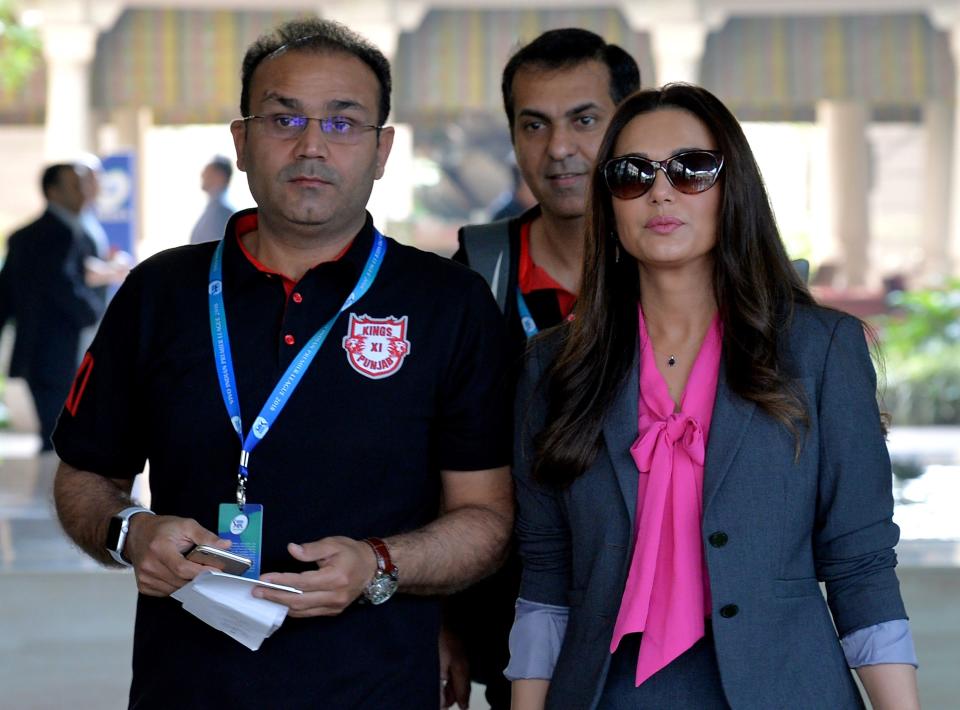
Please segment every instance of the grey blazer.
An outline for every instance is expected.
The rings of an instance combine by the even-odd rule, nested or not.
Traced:
[[[837,637],[885,621],[906,618],[894,569],[899,531],[892,519],[891,471],[875,397],[876,379],[861,326],[857,320],[823,308],[801,306],[783,337],[787,369],[807,398],[810,422],[796,461],[794,436],[764,411],[730,391],[722,363],[706,456],[702,534],[712,595],[712,624],[721,678],[728,701],[733,708],[828,710],[863,707]],[[606,419],[599,453],[591,467],[569,487],[559,491],[537,483],[531,478],[532,437],[543,425],[546,402],[539,380],[557,346],[547,338],[532,350],[518,389],[514,470],[518,505],[516,531],[524,567],[520,596],[533,602],[570,606],[567,630],[550,686],[546,707],[579,710],[596,708],[610,661],[609,646],[632,554],[638,473],[629,451],[637,436],[638,375],[636,365]],[[817,582],[826,582],[829,611]]]

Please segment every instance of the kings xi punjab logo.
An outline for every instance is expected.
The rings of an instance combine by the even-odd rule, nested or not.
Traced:
[[[350,364],[359,373],[372,379],[380,379],[390,376],[399,370],[405,358],[410,353],[410,343],[406,338],[408,317],[371,318],[367,315],[357,316],[351,312],[347,333],[342,343]]]

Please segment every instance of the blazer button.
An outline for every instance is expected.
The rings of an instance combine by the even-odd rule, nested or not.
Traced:
[[[724,606],[720,609],[720,613],[721,617],[726,618],[733,618],[738,614],[739,610],[738,606],[734,604],[729,604]]]
[[[708,539],[711,546],[718,548],[722,547],[726,545],[728,541],[728,535],[724,532],[718,531],[711,534]]]

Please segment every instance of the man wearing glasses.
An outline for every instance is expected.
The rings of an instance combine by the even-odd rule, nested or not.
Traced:
[[[63,528],[94,558],[134,566],[139,590],[130,701],[136,707],[426,708],[437,705],[439,612],[435,596],[462,587],[492,570],[503,554],[513,518],[509,476],[508,405],[501,389],[504,335],[501,318],[483,280],[448,262],[382,237],[365,209],[374,181],[382,176],[395,132],[388,125],[390,78],[388,62],[375,47],[337,23],[312,20],[288,23],[251,46],[244,60],[240,118],[231,124],[238,160],[258,207],[233,215],[222,241],[169,250],[138,266],[116,296],[78,376],[54,440],[62,461],[54,489]],[[253,545],[247,531],[258,524],[262,540],[249,556],[259,558],[263,580],[302,589],[303,594],[259,588],[253,594],[289,607],[288,619],[255,653],[189,615],[170,595],[205,569],[182,555],[195,543],[217,547]],[[150,460],[153,511],[138,507],[129,497],[132,478]]]
[[[621,48],[586,30],[569,28],[547,31],[515,52],[504,69],[502,80],[503,99],[518,168],[538,203],[517,218],[462,228],[459,237],[460,246],[453,258],[484,275],[505,315],[512,359],[518,365],[529,337],[570,317],[578,290],[582,265],[587,194],[596,157],[604,132],[618,102],[639,88],[639,70],[635,61]],[[519,561],[513,556],[498,574],[453,599],[447,614],[447,630],[462,642],[473,679],[487,685],[486,697],[494,710],[510,707],[510,684],[502,675],[509,659],[507,644],[519,583]],[[466,688],[460,680],[454,686]]]

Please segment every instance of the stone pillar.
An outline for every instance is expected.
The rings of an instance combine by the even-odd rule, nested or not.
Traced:
[[[45,137],[45,156],[48,161],[69,160],[81,152],[92,150],[92,129],[90,99],[90,69],[94,54],[98,30],[93,24],[79,22],[61,22],[51,21],[43,24],[40,28],[47,71],[47,87]]]
[[[951,258],[950,233],[951,203],[960,198],[951,199],[951,158],[954,154],[952,144],[954,139],[951,107],[948,102],[941,100],[929,100],[924,107],[925,151],[923,197],[922,277],[926,280],[935,282],[948,275]]]
[[[866,133],[868,121],[868,107],[861,102],[824,100],[817,104],[817,119],[823,130],[824,148],[820,162],[823,190],[822,194],[824,213],[821,222],[826,230],[825,236],[829,246],[824,252],[827,257],[832,251],[836,258],[839,276],[837,285],[843,287],[860,287],[866,284],[868,269],[869,228],[868,201],[870,186],[869,168],[871,159]]]
[[[952,152],[951,170],[952,176],[948,202],[950,206],[949,229],[947,242],[948,262],[944,269],[944,274],[960,275],[960,17],[958,17],[949,31],[951,51],[954,67],[954,103],[952,137]]]
[[[946,202],[949,206],[949,214],[945,242],[940,248],[945,257],[938,271],[940,276],[960,275],[960,4],[954,3],[932,3],[928,9],[928,16],[935,27],[947,34],[954,67],[953,118],[950,140],[952,144],[945,153],[950,155],[949,171],[950,179]],[[932,178],[925,187],[931,187]]]
[[[399,34],[404,31],[411,31],[419,27],[428,9],[427,4],[421,0],[365,0],[361,2],[354,0],[330,0],[321,4],[317,9],[317,13],[322,17],[340,22],[372,42],[392,61],[395,55],[398,44]]]
[[[42,17],[39,29],[47,71],[47,89],[45,135],[45,157],[49,161],[74,159],[80,152],[90,152],[94,145],[93,119],[90,101],[91,68],[99,32],[113,25],[123,8],[123,0],[34,0],[29,5]]]
[[[652,26],[649,30],[655,67],[657,85],[661,86],[670,82],[682,82],[698,84],[700,77],[700,66],[705,47],[708,30],[705,23],[694,21],[687,22],[665,22]]]
[[[131,150],[136,157],[135,162],[136,183],[135,187],[137,204],[135,230],[138,248],[143,241],[147,232],[145,216],[146,172],[143,162],[147,154],[145,138],[154,125],[153,109],[148,107],[118,108],[111,111],[107,122],[99,131],[98,152],[104,156],[124,150]]]
[[[697,0],[672,0],[665,2],[658,0],[621,0],[619,6],[631,29],[649,33],[656,73],[655,82],[658,86],[671,82],[699,83],[701,63],[708,33],[722,24],[726,18],[725,10]],[[649,85],[649,81],[645,80],[643,85]]]

